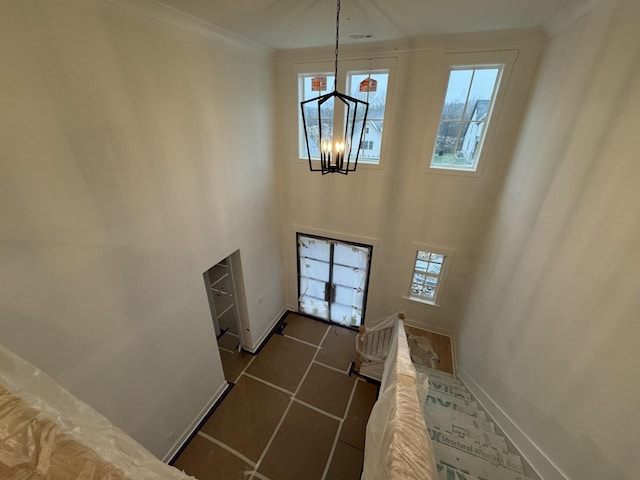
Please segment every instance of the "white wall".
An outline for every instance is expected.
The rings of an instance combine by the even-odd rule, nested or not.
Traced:
[[[330,61],[334,50],[311,49],[277,52],[278,109],[280,122],[278,152],[283,161],[284,253],[287,269],[287,303],[297,307],[297,281],[295,231],[298,226],[308,233],[317,233],[374,245],[371,280],[365,321],[374,321],[402,308],[417,324],[447,333],[453,333],[459,313],[461,293],[467,286],[489,202],[504,171],[537,65],[542,43],[540,31],[419,39],[412,42],[341,47],[341,65],[350,60],[376,58],[396,58],[398,68],[392,74],[393,90],[389,94],[384,128],[388,130],[381,167],[361,165],[353,175],[324,175],[308,171],[308,161],[297,159],[297,116],[298,110],[295,65],[300,62]],[[491,145],[487,145],[487,156],[481,176],[441,175],[428,170],[450,67],[444,61],[446,53],[484,51],[514,50],[517,55],[502,112],[493,119],[498,134]],[[456,251],[440,307],[429,306],[406,300],[417,247],[414,242]]]
[[[464,374],[477,383],[566,477],[575,479],[638,478],[639,461],[637,449],[640,426],[640,380],[635,370],[640,363],[640,280],[640,176],[638,120],[640,109],[640,4],[632,0],[606,3],[550,39],[503,193],[490,228],[458,339],[459,362]],[[542,462],[547,478],[562,478],[559,472]],[[532,457],[541,456],[532,445],[523,445]]]
[[[237,249],[241,249],[252,339],[259,338],[284,305],[278,200],[274,172],[272,111],[272,62],[270,52],[221,37],[201,24],[190,32],[188,19],[166,9],[154,13],[151,2],[119,1],[123,6],[92,0],[23,0],[0,2],[0,296],[0,342],[51,374],[56,380],[111,419],[159,457],[169,453],[191,423],[225,384],[201,273]],[[142,4],[149,8],[145,15],[129,10]]]

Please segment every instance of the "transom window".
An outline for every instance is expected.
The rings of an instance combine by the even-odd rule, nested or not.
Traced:
[[[348,95],[370,103],[362,140],[359,145],[359,164],[379,164],[382,150],[386,106],[389,88],[390,68],[375,69],[369,68],[357,69],[363,62],[351,62],[351,69],[347,63],[346,74],[338,77],[338,90],[343,91]],[[319,71],[312,73],[298,73],[298,98],[299,102],[320,96],[332,91],[334,87],[334,77],[333,73]],[[307,129],[310,134],[309,145],[312,159],[320,159],[319,125],[308,124]],[[333,124],[322,124],[322,132],[330,136],[335,132],[344,131],[344,115],[338,114]],[[301,113],[299,110],[298,158],[307,158],[307,150]],[[333,118],[334,104],[332,99],[322,104],[323,116],[328,119]],[[307,118],[317,123],[317,111],[313,112],[314,106],[310,105]],[[343,108],[339,101],[337,108]],[[363,111],[359,118],[361,124]],[[355,131],[359,130],[358,124]]]
[[[350,95],[361,100],[367,101],[369,105],[364,137],[360,147],[360,161],[364,163],[379,163],[381,152],[382,136],[387,95],[389,75],[389,70],[381,70],[379,71],[353,72],[348,72],[347,76],[348,80]],[[362,91],[361,85],[369,80],[373,80],[375,86],[369,90]]]
[[[431,168],[468,171],[476,171],[491,116],[504,65],[483,65],[479,66],[451,66],[450,74],[435,145],[430,164]]]

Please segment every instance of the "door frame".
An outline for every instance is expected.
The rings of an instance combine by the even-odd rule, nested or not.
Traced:
[[[330,237],[315,233],[305,233],[304,229],[300,230],[296,229],[295,234],[296,258],[296,290],[297,294],[296,301],[296,307],[300,312],[300,260],[299,237],[302,236],[333,242],[338,242],[347,245],[352,245],[357,247],[368,248],[370,253],[368,262],[364,293],[363,298],[362,313],[360,326],[365,325],[366,310],[371,279],[371,274],[373,263],[373,254],[375,245],[360,242],[351,240],[345,240],[335,237]],[[350,328],[357,329],[357,326],[345,325],[331,320],[331,301],[329,300],[328,310],[329,314],[327,320],[304,313],[325,322]],[[333,243],[330,250],[329,269],[329,279],[333,280]]]

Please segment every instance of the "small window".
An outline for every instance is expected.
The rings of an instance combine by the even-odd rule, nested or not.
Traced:
[[[412,276],[409,298],[427,302],[433,304],[437,304],[437,300],[444,275],[445,261],[447,257],[445,254],[429,251],[418,250],[415,261]]]
[[[369,103],[369,107],[363,140],[360,145],[360,153],[359,160],[363,163],[377,164],[380,160],[383,128],[387,95],[389,76],[389,70],[377,70],[379,71],[347,72],[347,76],[349,88],[349,95]],[[370,91],[367,91],[366,85],[371,85]]]
[[[430,164],[430,168],[467,171],[476,172],[484,140],[488,127],[503,69],[503,65],[484,65],[482,66],[459,66],[451,67],[450,74],[435,145]]]
[[[333,90],[334,80],[334,75],[326,73],[299,74],[299,102],[323,95],[329,93],[329,89]],[[320,159],[320,146],[318,117],[313,105],[307,105],[305,112],[308,121],[315,122],[308,125],[310,134],[309,139],[309,146],[312,158]],[[299,154],[300,158],[307,158],[307,150],[302,119],[300,115],[299,126]],[[331,118],[333,115],[334,103],[332,99],[325,103],[322,108],[327,110],[326,118]],[[333,125],[330,123],[325,124],[324,121],[322,127],[323,132],[327,131],[330,136],[333,131]]]

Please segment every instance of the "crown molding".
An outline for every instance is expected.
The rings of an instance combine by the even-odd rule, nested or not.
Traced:
[[[542,44],[546,38],[544,30],[538,27],[532,28],[495,31],[467,34],[456,34],[408,38],[397,40],[340,45],[340,59],[359,58],[373,58],[395,56],[401,54],[422,51],[468,52],[472,51],[513,49],[526,44]],[[322,59],[330,60],[336,51],[334,46],[280,50],[275,51],[275,58],[277,63],[315,61]]]
[[[247,52],[266,57],[272,57],[274,50],[252,41],[185,13],[179,10],[154,0],[100,0],[102,3],[112,5],[148,18],[161,23],[185,30],[190,32]]]

